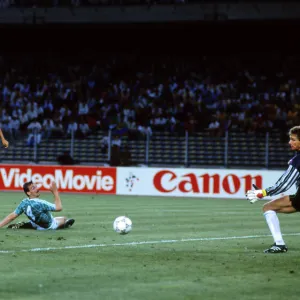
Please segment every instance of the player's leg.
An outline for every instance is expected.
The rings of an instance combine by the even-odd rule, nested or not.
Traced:
[[[54,217],[56,218],[52,218],[52,221],[49,227],[47,228],[42,227],[32,222],[33,227],[34,227],[38,230],[44,231],[47,230],[56,230],[66,228],[72,226],[75,221],[72,219],[68,219],[65,217]],[[71,225],[69,220],[73,220],[73,222],[71,222]],[[68,225],[70,226],[66,226],[66,224]]]
[[[32,222],[28,221],[29,222],[20,222],[13,224],[8,225],[7,229],[32,229],[36,230],[37,228],[34,226],[33,226]]]
[[[72,226],[74,224],[75,220],[73,219],[68,219],[65,217],[55,217],[57,218],[53,218],[53,221],[49,228],[45,228],[41,227],[33,222],[32,221],[15,223],[16,224],[11,224],[6,228],[11,229],[25,229],[44,230],[54,230],[68,228]]]
[[[281,232],[280,225],[277,213],[293,213],[298,210],[293,206],[290,196],[283,196],[283,197],[270,201],[264,204],[263,208],[264,216],[265,218],[271,233],[274,240],[274,245],[269,248],[265,250],[265,253],[278,253],[287,252],[287,248],[283,239]]]
[[[75,220],[73,219],[68,219],[65,217],[56,217],[54,218],[57,224],[57,228],[55,229],[62,229],[71,227],[74,224]]]
[[[293,213],[297,211],[297,210],[293,205],[292,200],[294,196],[292,196],[286,195],[288,196],[284,196],[277,199],[272,200],[264,204],[263,209],[263,211],[264,213],[271,210],[277,213]]]

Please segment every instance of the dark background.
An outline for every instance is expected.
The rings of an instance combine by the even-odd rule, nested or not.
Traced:
[[[209,51],[209,53],[237,53],[251,51],[255,52],[270,51],[295,52],[299,50],[299,35],[300,21],[295,19],[290,21],[228,21],[186,22],[159,24],[108,24],[104,25],[84,24],[72,25],[68,24],[42,25],[1,25],[0,29],[1,41],[1,51],[23,52],[28,51],[70,51],[75,52],[91,48],[103,51],[111,51],[115,52],[124,51],[142,51],[146,53],[196,53]]]

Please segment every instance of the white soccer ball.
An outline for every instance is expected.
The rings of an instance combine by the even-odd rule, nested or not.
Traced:
[[[116,218],[113,223],[113,228],[117,233],[121,234],[125,234],[129,233],[132,229],[132,222],[128,217],[124,216],[120,216]]]

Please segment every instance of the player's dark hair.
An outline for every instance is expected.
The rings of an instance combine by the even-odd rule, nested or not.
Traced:
[[[30,196],[26,193],[30,191],[29,186],[33,184],[33,182],[31,181],[24,183],[23,188],[24,191],[27,196]]]
[[[297,136],[297,137],[300,142],[300,126],[295,126],[289,130],[289,135],[293,134]]]

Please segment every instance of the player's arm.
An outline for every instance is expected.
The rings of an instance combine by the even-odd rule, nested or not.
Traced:
[[[288,169],[285,172],[278,180],[274,185],[270,187],[265,189],[266,193],[266,195],[270,196],[279,194],[288,191],[296,182],[299,179],[300,175],[299,171],[294,166],[290,165],[289,165]]]
[[[299,171],[294,166],[290,165],[289,166],[288,168],[284,173],[277,181],[274,185],[265,189],[261,189],[249,190],[246,195],[248,200],[250,200],[250,203],[253,203],[262,198],[266,196],[271,196],[280,194],[285,192],[291,188],[296,182],[299,179],[300,175]]]
[[[5,148],[8,148],[9,144],[9,143],[5,138],[1,129],[0,130],[0,136],[2,143]]]
[[[54,196],[55,210],[56,211],[61,211],[62,209],[62,204],[58,190],[56,183],[53,181],[50,187],[50,191],[52,192]]]
[[[19,215],[14,212],[11,213],[3,219],[0,223],[0,228],[6,225],[18,217]]]

